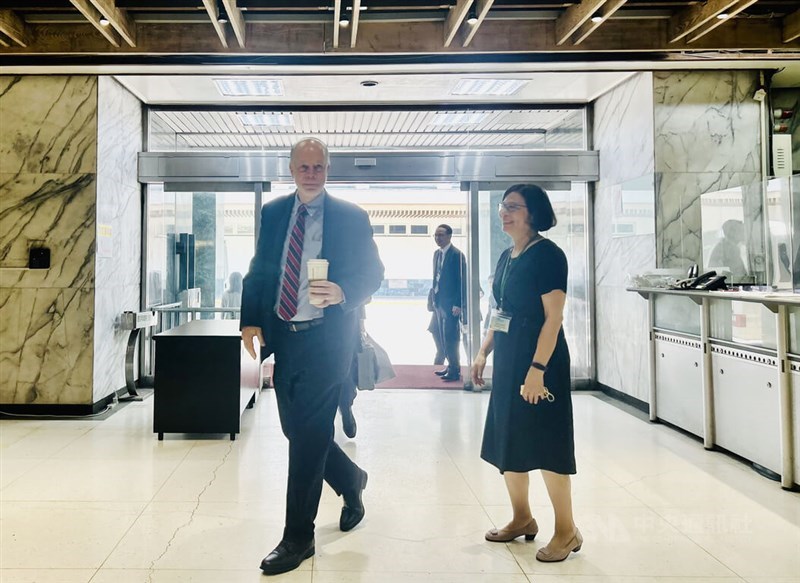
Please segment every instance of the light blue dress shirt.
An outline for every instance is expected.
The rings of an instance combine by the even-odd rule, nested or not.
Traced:
[[[298,293],[298,311],[291,321],[307,321],[323,317],[323,309],[311,305],[309,301],[309,287],[307,263],[309,259],[317,259],[321,256],[323,232],[324,202],[328,192],[325,191],[306,205],[309,213],[306,218],[302,258],[300,270],[300,283]],[[298,209],[301,203],[296,193],[293,208],[284,242],[281,258],[281,273],[285,272],[290,236],[297,219]],[[281,278],[274,310],[277,315],[280,300],[280,289],[283,277]]]

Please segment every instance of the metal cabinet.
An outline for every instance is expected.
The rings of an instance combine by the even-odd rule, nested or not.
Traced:
[[[701,437],[703,436],[703,387],[701,361],[702,355],[700,340],[660,333],[655,333],[655,358],[656,404],[657,418],[665,421]]]

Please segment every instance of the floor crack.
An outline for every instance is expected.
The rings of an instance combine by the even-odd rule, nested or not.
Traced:
[[[164,549],[160,555],[151,561],[148,570],[147,583],[153,583],[153,578],[156,564],[171,550],[171,546],[178,536],[181,531],[192,524],[200,504],[201,498],[208,489],[216,480],[218,471],[226,462],[230,454],[233,450],[234,442],[230,442],[227,450],[223,456],[219,464],[213,469],[211,478],[204,486],[197,496],[195,504],[187,521],[176,529],[167,543]]]

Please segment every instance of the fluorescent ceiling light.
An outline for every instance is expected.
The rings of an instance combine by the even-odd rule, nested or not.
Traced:
[[[284,96],[284,90],[282,80],[275,79],[225,78],[213,80],[220,94],[224,96]]]
[[[451,91],[451,95],[512,95],[529,82],[527,80],[511,79],[461,79]]]
[[[285,127],[293,126],[293,118],[292,113],[284,112],[276,113],[237,113],[237,116],[243,125],[248,126],[262,126]]]
[[[481,123],[488,116],[488,112],[441,112],[434,115],[428,125],[436,126],[455,125],[472,125]]]

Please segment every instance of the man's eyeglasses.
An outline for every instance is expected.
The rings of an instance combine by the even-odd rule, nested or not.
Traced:
[[[514,203],[510,203],[500,202],[498,206],[498,211],[501,212],[513,213],[519,210],[527,207],[524,205]]]

